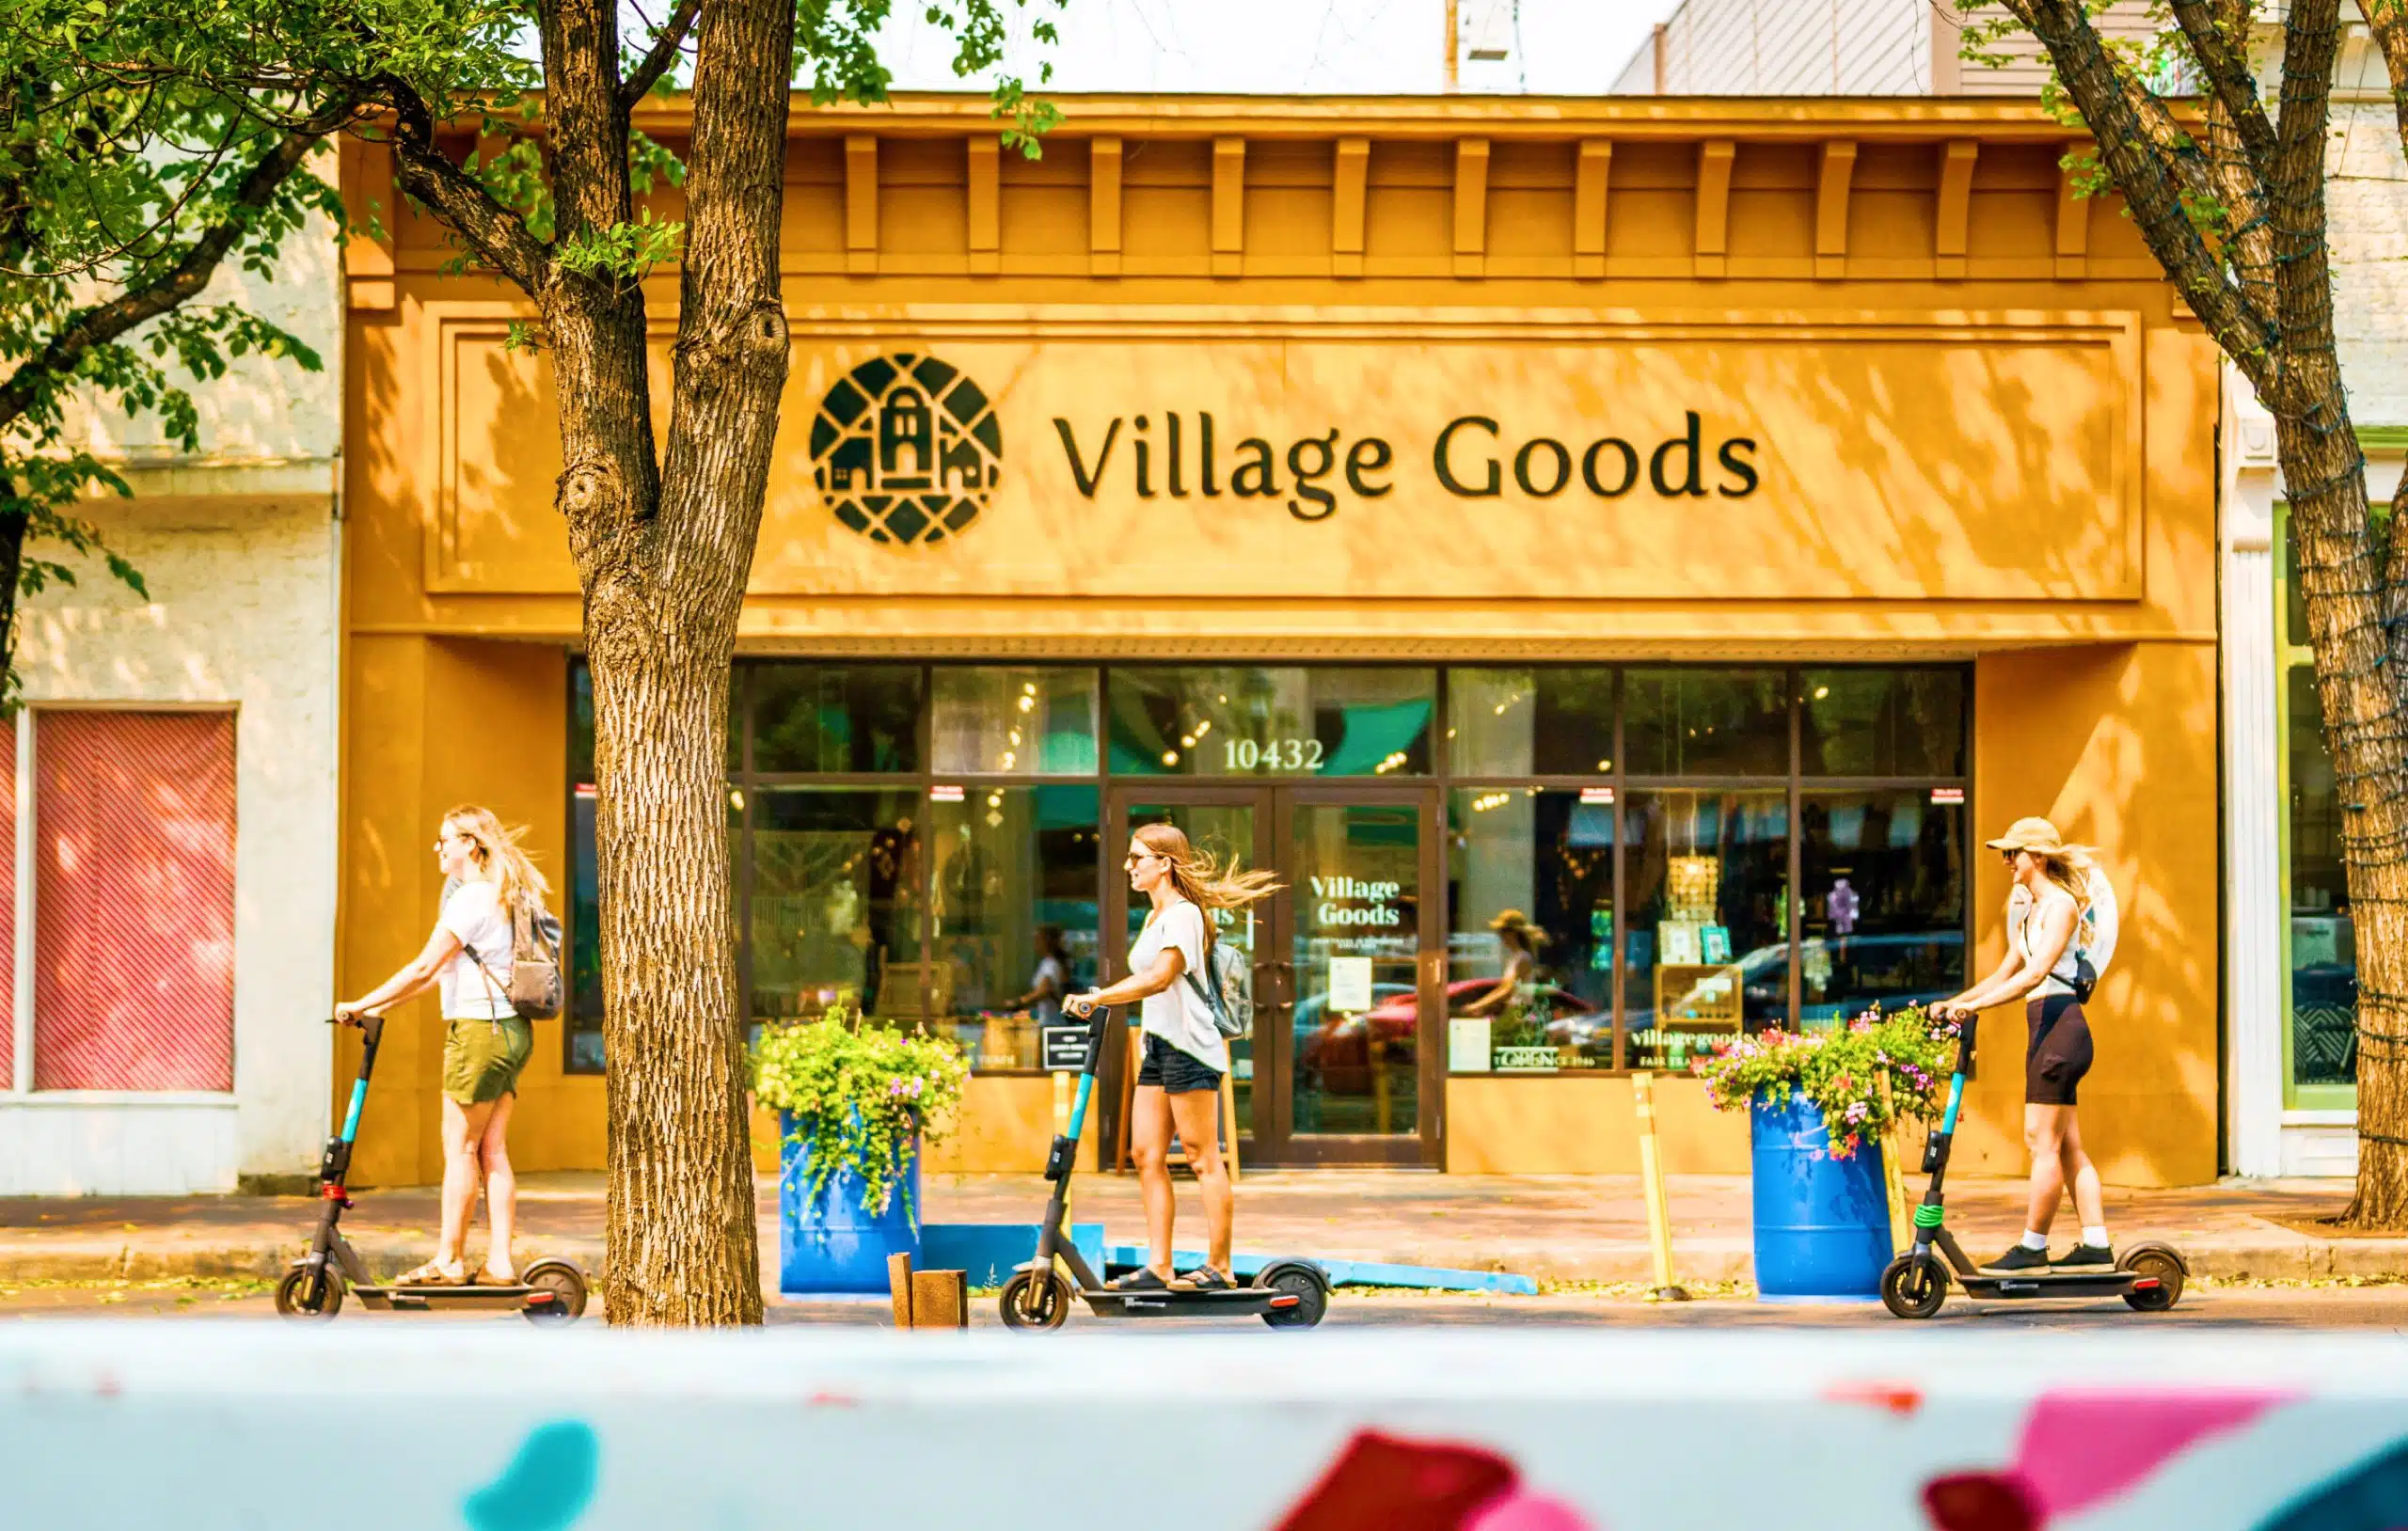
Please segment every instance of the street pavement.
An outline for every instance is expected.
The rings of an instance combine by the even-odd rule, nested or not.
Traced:
[[[1237,1189],[1240,1251],[1523,1273],[1545,1286],[1650,1281],[1651,1264],[1640,1189],[1636,1176],[1487,1176],[1370,1171],[1248,1172]],[[309,1197],[0,1198],[0,1286],[36,1280],[274,1276],[305,1244],[319,1205]],[[2347,1206],[2347,1183],[2309,1179],[2106,1193],[2110,1225],[2119,1242],[2156,1237],[2182,1248],[2195,1274],[2262,1280],[2408,1277],[2408,1238],[2342,1238],[2316,1224]],[[1676,1176],[1668,1178],[1676,1277],[1687,1283],[1731,1283],[1751,1277],[1751,1189],[1747,1176]],[[520,1255],[560,1254],[595,1269],[602,1258],[603,1186],[600,1175],[562,1173],[522,1176]],[[400,1271],[431,1254],[436,1208],[433,1188],[360,1189],[344,1226],[374,1269]],[[929,1176],[920,1213],[928,1222],[1033,1223],[1047,1189],[1038,1176]],[[2021,1228],[2021,1185],[2014,1180],[1969,1177],[1951,1182],[1949,1222],[1976,1258],[2005,1247]],[[1073,1220],[1103,1223],[1114,1240],[1139,1240],[1144,1225],[1133,1177],[1089,1172],[1075,1183]],[[777,1233],[774,1181],[762,1181],[758,1199],[764,1267],[773,1285]],[[1180,1186],[1182,1248],[1199,1235],[1193,1185]]]
[[[1652,1302],[1628,1290],[1549,1292],[1535,1298],[1339,1290],[1334,1296],[1323,1328],[1721,1329],[1815,1330],[1861,1328],[1877,1334],[2104,1331],[2163,1334],[2339,1331],[2408,1334],[2408,1283],[2352,1286],[2340,1283],[2207,1284],[2193,1286],[2170,1314],[2142,1316],[2119,1302],[1979,1303],[1953,1297],[1936,1318],[1915,1326],[1893,1320],[1877,1304],[1807,1305],[1760,1303],[1742,1291],[1710,1291],[1686,1302]],[[268,1285],[251,1277],[0,1283],[0,1320],[157,1318],[276,1322]],[[780,1327],[885,1328],[892,1322],[886,1300],[788,1302],[771,1297],[767,1321]],[[1067,1323],[1068,1331],[1091,1333],[1106,1328],[1140,1334],[1227,1333],[1287,1344],[1297,1336],[1274,1334],[1257,1321],[1166,1320],[1106,1323],[1078,1309]],[[352,1308],[334,1320],[341,1326],[478,1323],[515,1326],[523,1321],[508,1314],[390,1315]],[[999,1328],[995,1298],[990,1293],[972,1299],[973,1328]]]

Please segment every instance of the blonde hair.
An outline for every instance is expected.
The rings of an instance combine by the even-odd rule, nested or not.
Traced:
[[[2026,854],[2034,855],[2040,860],[2044,878],[2074,899],[2079,913],[2087,911],[2091,902],[2089,891],[2090,876],[2097,864],[2092,855],[2093,847],[2065,844],[2052,851],[2044,852],[2026,848]]]
[[[455,832],[467,835],[474,844],[473,855],[487,880],[496,883],[503,905],[513,908],[524,898],[543,906],[550,891],[549,883],[519,844],[526,831],[523,828],[505,827],[493,812],[480,805],[457,805],[443,815],[443,822]]]
[[[1133,841],[1167,860],[1175,891],[1208,913],[1218,909],[1244,908],[1270,896],[1281,887],[1272,873],[1263,870],[1241,871],[1234,857],[1224,860],[1192,845],[1183,832],[1172,824],[1155,823],[1137,828],[1133,834]]]

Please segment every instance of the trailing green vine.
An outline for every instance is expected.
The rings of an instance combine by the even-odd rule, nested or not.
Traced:
[[[1719,1043],[1713,1055],[1694,1062],[1691,1069],[1704,1079],[1709,1104],[1721,1111],[1746,1110],[1760,1095],[1775,1105],[1785,1103],[1793,1090],[1802,1094],[1822,1113],[1834,1158],[1849,1158],[1867,1141],[1878,1141],[1902,1120],[1934,1121],[1941,1113],[1942,1087],[1951,1070],[1958,1029],[1954,1021],[1934,1021],[1922,1009],[1909,1007],[1884,1017],[1876,1007],[1841,1029],[1802,1034],[1776,1029]]]

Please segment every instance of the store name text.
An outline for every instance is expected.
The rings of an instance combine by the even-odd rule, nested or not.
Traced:
[[[1395,449],[1378,435],[1348,439],[1339,428],[1295,439],[1282,451],[1265,437],[1241,437],[1226,461],[1217,451],[1214,416],[1198,412],[1191,422],[1177,412],[1164,414],[1159,433],[1149,415],[1111,418],[1101,437],[1083,446],[1070,420],[1056,416],[1054,420],[1076,489],[1089,500],[1104,488],[1117,455],[1137,497],[1281,499],[1297,519],[1319,522],[1338,513],[1340,490],[1361,500],[1376,500],[1394,491]],[[1644,486],[1659,497],[1747,497],[1760,486],[1755,439],[1733,435],[1710,447],[1701,414],[1688,410],[1682,433],[1647,445],[1612,435],[1570,444],[1544,435],[1514,441],[1497,420],[1484,416],[1457,417],[1436,434],[1428,455],[1438,486],[1465,500],[1500,497],[1509,480],[1523,495],[1545,500],[1576,488],[1604,499],[1617,499]]]

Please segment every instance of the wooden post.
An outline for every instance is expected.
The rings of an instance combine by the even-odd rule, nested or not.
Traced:
[[[1661,1170],[1652,1100],[1652,1072],[1640,1071],[1631,1075],[1639,1138],[1645,1206],[1648,1217],[1656,1285],[1648,1295],[1650,1301],[1687,1301],[1689,1295],[1673,1281],[1668,1201]]]
[[[890,1291],[895,1326],[899,1330],[907,1330],[912,1327],[913,1273],[911,1257],[909,1253],[898,1253],[889,1256]]]
[[[917,1271],[911,1273],[912,1328],[962,1330],[968,1328],[966,1272],[958,1271]]]
[[[1889,1130],[1883,1135],[1882,1149],[1884,1155],[1887,1203],[1891,1243],[1893,1254],[1903,1251],[1909,1242],[1903,1179],[1902,1133],[1893,1116]],[[1885,1106],[1891,1102],[1890,1081],[1886,1075],[1878,1081]]]

